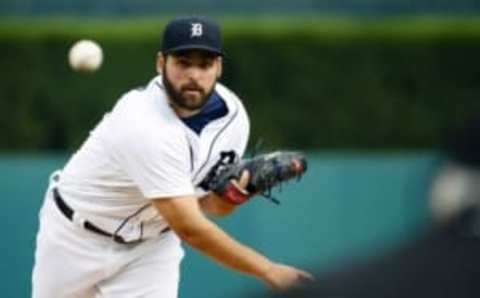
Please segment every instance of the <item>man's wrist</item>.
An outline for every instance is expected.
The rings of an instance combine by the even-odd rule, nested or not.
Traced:
[[[256,275],[257,278],[261,280],[267,284],[270,284],[270,271],[271,273],[273,266],[274,268],[274,263],[271,261],[267,259],[266,260],[266,261],[259,265],[259,270]]]
[[[232,204],[239,205],[244,203],[249,200],[250,196],[250,194],[245,190],[241,188],[233,181],[231,181],[225,188],[225,189],[221,197],[228,202]]]

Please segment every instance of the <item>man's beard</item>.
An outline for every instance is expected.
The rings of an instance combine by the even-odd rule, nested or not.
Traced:
[[[210,97],[214,90],[215,83],[207,92],[202,88],[196,84],[192,84],[185,86],[181,87],[181,90],[176,90],[175,88],[168,78],[165,67],[164,66],[162,74],[162,81],[165,88],[168,96],[171,101],[175,106],[191,111],[195,111],[201,109],[206,103]],[[193,89],[200,92],[200,98],[196,99],[189,98],[183,95],[183,91],[189,90],[187,89]]]

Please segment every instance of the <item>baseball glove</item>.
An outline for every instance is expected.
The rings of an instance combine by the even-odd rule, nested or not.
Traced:
[[[257,194],[260,194],[275,203],[279,204],[279,201],[271,196],[271,192],[272,188],[281,184],[281,183],[294,178],[300,178],[307,168],[307,162],[305,158],[301,153],[285,151],[277,151],[272,153],[262,154],[250,159],[243,159],[236,163],[224,165],[217,174],[209,182],[208,188],[216,193],[229,202],[236,204],[241,204],[247,201],[251,197]],[[250,174],[250,178],[246,189],[240,189],[237,184],[232,181],[237,180],[241,177],[244,170],[248,170]]]

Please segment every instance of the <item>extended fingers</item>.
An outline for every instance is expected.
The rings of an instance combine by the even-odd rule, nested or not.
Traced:
[[[299,270],[298,271],[298,276],[301,281],[309,282],[313,282],[315,279],[315,277],[310,273],[305,271]]]
[[[239,180],[238,185],[240,188],[245,189],[246,189],[250,179],[250,172],[247,170],[243,170],[243,171]]]

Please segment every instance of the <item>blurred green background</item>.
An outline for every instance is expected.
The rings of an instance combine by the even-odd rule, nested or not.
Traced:
[[[232,235],[277,260],[312,269],[327,270],[355,256],[380,253],[387,248],[420,234],[429,225],[426,199],[431,176],[443,158],[439,149],[446,134],[479,109],[480,73],[480,20],[477,16],[480,6],[476,1],[334,0],[270,1],[115,1],[34,1],[2,0],[0,8],[0,194],[5,203],[0,223],[6,232],[0,250],[2,257],[0,291],[3,297],[29,297],[31,270],[38,211],[50,172],[62,166],[72,152],[79,146],[93,126],[124,92],[147,83],[155,74],[154,61],[159,45],[159,36],[165,22],[176,14],[207,14],[222,24],[226,55],[223,82],[240,95],[250,113],[252,125],[251,147],[262,138],[265,149],[301,149],[307,152],[310,163],[309,172],[299,184],[288,185],[277,195],[283,203],[277,207],[262,199],[252,201],[230,218],[218,222]],[[183,264],[180,297],[233,297],[264,287],[258,282],[219,267],[190,249]],[[67,51],[74,41],[85,38],[97,40],[104,49],[105,59],[101,69],[91,74],[74,73],[68,66]]]

